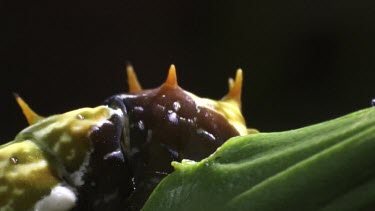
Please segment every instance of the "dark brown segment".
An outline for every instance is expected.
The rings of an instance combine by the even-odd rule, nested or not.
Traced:
[[[171,164],[172,161],[180,161],[183,159],[189,159],[197,161],[207,157],[211,154],[228,139],[239,134],[237,130],[221,115],[215,111],[204,107],[199,107],[194,100],[183,90],[177,86],[161,86],[160,88],[142,91],[135,93],[114,96],[107,101],[108,104],[123,108],[129,117],[130,145],[124,144],[126,149],[122,150],[128,153],[126,156],[130,162],[135,184],[135,189],[128,200],[127,209],[132,210],[137,210],[141,208],[157,184],[167,175],[173,171]],[[123,106],[119,106],[122,102]]]
[[[122,210],[125,205],[125,201],[133,190],[132,175],[130,171],[129,166],[125,158],[121,149],[121,145],[124,117],[125,116],[119,116],[116,114],[111,117],[107,123],[105,123],[100,127],[93,127],[90,136],[93,148],[88,165],[83,178],[84,183],[81,187],[77,187],[79,199],[75,210],[84,211]]]

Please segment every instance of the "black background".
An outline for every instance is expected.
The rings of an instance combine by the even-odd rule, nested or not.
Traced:
[[[170,64],[176,64],[180,86],[203,97],[220,98],[227,92],[227,78],[234,75],[237,68],[242,67],[244,72],[243,109],[248,125],[264,131],[278,131],[297,128],[337,117],[370,106],[370,99],[374,97],[375,61],[375,4],[370,1],[310,1],[245,0],[241,1],[113,1],[77,1],[72,4],[60,4],[53,1],[43,3],[29,2],[1,2],[0,68],[1,72],[0,85],[0,140],[9,141],[27,124],[13,98],[12,92],[18,92],[40,115],[50,115],[82,107],[99,105],[108,96],[127,90],[125,64],[131,61],[144,88],[154,88],[164,81]]]

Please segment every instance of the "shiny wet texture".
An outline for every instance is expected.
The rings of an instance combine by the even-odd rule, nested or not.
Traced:
[[[173,171],[171,164],[172,161],[180,161],[183,159],[189,159],[198,161],[210,155],[229,138],[240,134],[233,126],[229,124],[226,118],[217,112],[206,107],[198,106],[190,96],[183,90],[179,87],[161,86],[160,88],[138,92],[133,94],[116,95],[105,102],[112,107],[121,108],[129,117],[129,141],[125,141],[123,150],[130,163],[130,170],[134,180],[134,189],[127,202],[127,209],[134,210],[139,210],[143,205],[157,184],[167,175]]]
[[[83,179],[84,184],[78,188],[79,198],[78,203],[74,210],[84,211],[121,210],[125,206],[124,201],[130,194],[133,189],[129,168],[121,149],[120,142],[124,124],[123,124],[125,116],[113,115],[108,122],[99,127],[94,127],[89,137],[93,146],[93,150]]]

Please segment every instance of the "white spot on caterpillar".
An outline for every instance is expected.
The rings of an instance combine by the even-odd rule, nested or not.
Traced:
[[[181,107],[180,103],[177,101],[173,103],[173,109],[177,112]]]
[[[9,160],[11,164],[15,165],[18,164],[18,159],[15,157],[11,157]]]
[[[77,115],[77,119],[82,120],[86,119],[85,118],[83,115],[79,114]]]
[[[119,149],[118,151],[116,151],[108,153],[104,156],[104,160],[106,160],[112,157],[120,157],[122,153]]]
[[[134,111],[141,112],[145,111],[144,110],[143,107],[139,106],[135,106],[134,109]]]
[[[173,113],[168,114],[168,119],[171,123],[176,124],[178,123],[178,118],[176,113],[172,112]]]
[[[91,154],[91,150],[90,152],[86,153],[86,155],[83,162],[78,170],[74,172],[70,175],[70,177],[72,180],[75,186],[81,186],[86,182],[83,179],[83,177],[85,174],[87,170],[87,168],[89,164]]]
[[[141,121],[138,121],[138,127],[141,131],[142,130],[145,128],[144,125],[143,121],[139,120]]]
[[[156,107],[157,109],[158,110],[165,111],[166,107],[165,109],[165,106],[159,104],[158,103]]]
[[[47,196],[37,202],[34,208],[35,211],[65,211],[69,210],[74,207],[77,199],[75,194],[70,188],[60,185],[59,185],[54,188],[51,191],[50,195]]]
[[[196,130],[197,134],[207,136],[205,137],[209,137],[212,141],[216,140],[216,139],[213,134],[210,133],[200,128]]]

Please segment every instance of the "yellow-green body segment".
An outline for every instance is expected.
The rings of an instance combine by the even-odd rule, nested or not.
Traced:
[[[33,208],[37,202],[45,196],[49,195],[52,189],[58,185],[66,186],[74,192],[74,188],[69,187],[66,181],[71,181],[71,184],[79,185],[80,181],[78,172],[88,158],[92,150],[92,144],[89,139],[90,133],[107,121],[111,116],[116,111],[105,106],[100,106],[95,108],[84,108],[68,112],[60,115],[56,115],[43,119],[39,122],[26,128],[17,135],[14,141],[8,143],[0,146],[0,210],[28,210]]]

